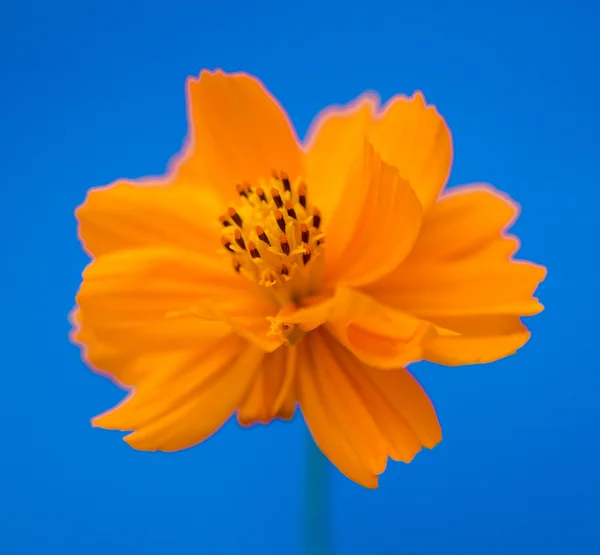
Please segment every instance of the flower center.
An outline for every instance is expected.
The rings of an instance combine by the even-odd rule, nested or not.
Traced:
[[[321,213],[309,200],[306,184],[300,179],[291,182],[286,173],[282,172],[260,182],[254,190],[247,184],[237,184],[237,190],[240,201],[229,207],[226,213],[219,218],[223,228],[222,245],[231,256],[234,270],[254,282],[269,296],[282,307],[319,293],[323,263],[324,238]]]

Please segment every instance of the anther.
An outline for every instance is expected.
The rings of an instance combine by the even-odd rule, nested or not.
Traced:
[[[303,244],[304,252],[302,256],[303,264],[305,265],[310,261],[311,257],[311,251],[307,244]]]
[[[236,230],[235,233],[235,240],[237,244],[241,249],[246,250],[246,247],[245,242],[240,231],[241,230]]]
[[[281,275],[288,276],[289,276],[289,272],[288,267],[284,264],[283,263],[281,270]]]
[[[275,210],[274,213],[275,218],[278,225],[281,230],[285,233],[286,229],[286,225],[283,214],[280,210]]]
[[[233,248],[231,246],[231,242],[227,239],[224,237],[222,237],[221,240],[222,243],[226,250],[227,250],[232,253],[234,253],[235,252]]]
[[[234,259],[233,262],[233,267],[236,272],[239,273],[241,268],[241,263],[238,261]]]
[[[300,227],[301,235],[301,239],[303,243],[308,243],[309,239],[309,229],[307,224],[306,223],[302,223]]]
[[[261,201],[265,202],[266,203],[268,202],[263,188],[262,187],[258,187],[256,191],[256,193]]]
[[[274,186],[272,189],[271,187],[270,193],[278,209],[283,207],[283,201],[278,191]]]
[[[220,223],[225,227],[231,226],[231,222],[229,222],[228,217],[227,215],[220,215],[219,218]]]
[[[313,210],[313,226],[317,229],[319,228],[321,221],[321,213],[319,209],[315,207]]]
[[[244,197],[247,199],[249,198],[245,187],[241,184],[237,184],[236,187],[236,189],[239,195]]]
[[[317,246],[319,246],[325,243],[325,238],[320,238],[322,239],[317,240],[316,245]]]
[[[291,184],[288,176],[286,172],[281,172],[281,179],[284,187],[284,191],[291,192]]]
[[[252,258],[260,258],[260,254],[254,242],[249,240],[248,245],[248,249],[250,254]]]
[[[304,183],[300,183],[299,188],[298,186],[299,203],[305,210],[307,205],[306,200],[306,186]]]
[[[256,232],[259,239],[268,245],[271,246],[271,244],[263,228],[262,227],[257,225],[256,228]]]
[[[287,213],[291,218],[296,219],[297,219],[297,216],[292,204],[290,200],[286,201],[285,205]]]
[[[290,255],[290,246],[287,238],[283,233],[280,237],[280,244],[282,252],[286,255]]]
[[[240,227],[242,227],[243,222],[241,217],[233,207],[230,207],[228,210],[229,217]]]

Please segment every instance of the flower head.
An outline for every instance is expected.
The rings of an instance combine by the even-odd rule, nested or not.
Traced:
[[[91,191],[77,211],[80,239],[93,260],[84,272],[73,316],[73,340],[83,347],[86,362],[131,391],[119,406],[94,419],[96,426],[133,432],[124,439],[136,449],[174,451],[197,444],[215,432],[234,412],[242,425],[291,418],[298,405],[318,446],[347,477],[374,488],[389,459],[409,462],[423,446],[433,448],[441,439],[441,430],[430,400],[405,365],[422,359],[449,365],[489,362],[516,352],[530,337],[520,318],[543,310],[532,294],[546,273],[540,266],[511,259],[519,244],[505,232],[517,214],[515,204],[488,186],[466,186],[441,195],[451,167],[452,147],[448,125],[421,95],[395,97],[382,109],[373,95],[364,95],[347,107],[331,108],[319,116],[302,146],[281,107],[258,80],[248,75],[205,72],[188,82],[189,142],[164,178],[119,182]]]

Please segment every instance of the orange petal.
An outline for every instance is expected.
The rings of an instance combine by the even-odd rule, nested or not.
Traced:
[[[238,414],[238,422],[243,425],[251,425],[258,422],[266,424],[278,417],[288,420],[293,417],[295,409],[295,395],[294,386],[297,356],[295,347],[283,347],[266,356],[260,370],[257,374],[246,398],[241,405]]]
[[[309,179],[318,181],[321,185],[315,193],[317,201],[326,217],[333,212],[336,205],[345,195],[346,189],[340,180],[345,178],[362,140],[365,136],[386,163],[397,168],[400,176],[410,184],[425,210],[431,206],[446,183],[452,163],[452,139],[447,125],[434,107],[426,105],[422,93],[417,93],[410,98],[399,96],[392,98],[381,110],[376,95],[369,93],[346,106],[328,108],[318,116],[311,126],[307,147],[306,166]]]
[[[436,318],[436,335],[424,345],[423,356],[426,360],[440,364],[452,366],[458,366],[466,364],[488,363],[513,354],[529,340],[530,334],[518,316],[506,315],[490,315],[459,318]]]
[[[365,290],[384,304],[403,310],[437,325],[441,336],[427,356],[428,360],[448,364],[466,364],[494,360],[513,353],[527,341],[528,333],[519,322],[519,317],[537,314],[544,308],[532,295],[546,273],[545,268],[528,262],[513,261],[512,254],[519,248],[516,240],[503,234],[504,229],[515,219],[516,208],[509,200],[495,193],[492,188],[464,187],[441,198],[424,218],[421,234],[410,255],[397,270]]]
[[[410,183],[423,207],[426,212],[435,201],[445,185],[450,173],[453,155],[451,134],[445,121],[433,106],[426,105],[423,93],[417,92],[410,98],[400,95],[393,98],[387,103],[369,131],[368,136],[376,150],[386,162],[396,167],[402,177]]]
[[[396,169],[382,161],[370,144],[365,141],[363,152],[355,161],[355,167],[346,186],[347,194],[340,201],[326,229],[325,281],[352,286],[362,286],[377,280],[394,270],[409,253],[418,235],[422,217],[421,205],[408,183],[401,178]]]
[[[167,180],[158,180],[133,182],[120,180],[111,185],[90,190],[85,201],[75,212],[79,225],[79,237],[86,251],[93,257],[121,250],[154,246],[170,246],[208,253],[214,253],[220,244],[218,216],[223,207],[211,193],[187,186],[174,187],[167,184]]]
[[[311,353],[313,364],[312,374],[317,382],[317,386],[327,400],[327,409],[333,418],[337,421],[341,431],[352,445],[361,464],[372,474],[377,475],[384,471],[386,464],[387,456],[384,449],[384,442],[379,433],[372,418],[357,392],[353,387],[346,374],[346,369],[341,364],[331,346],[332,339],[321,332],[313,332],[307,339]],[[312,372],[304,370],[299,377]]]
[[[367,94],[345,107],[329,107],[318,116],[312,124],[308,134],[308,139],[305,149],[305,162],[307,177],[310,183],[318,183],[316,187],[311,187],[310,193],[313,200],[322,212],[327,224],[338,205],[346,195],[348,182],[357,160],[359,160],[364,150],[364,139],[377,104],[377,98],[371,94]],[[360,187],[350,194],[357,202],[351,206],[358,212],[367,191],[367,187]]]
[[[198,79],[188,79],[187,99],[188,107],[189,144],[183,159],[177,162],[177,172],[180,178],[196,183],[198,187],[211,188],[225,200],[229,200],[236,184],[246,181],[254,185],[258,178],[269,177],[273,170],[284,171],[293,179],[303,175],[303,164],[298,140],[289,119],[281,106],[261,82],[254,77],[243,73],[227,74],[220,70],[213,72],[203,70]]]
[[[266,336],[270,326],[267,317],[275,314],[275,307],[257,294],[251,283],[234,273],[217,256],[209,257],[196,253],[165,248],[150,248],[115,252],[101,257],[90,264],[83,274],[84,279],[76,299],[84,321],[90,326],[98,340],[112,347],[131,352],[143,353],[147,351],[188,349],[209,337],[221,337],[230,327],[266,350],[273,350],[280,342],[275,338]]]
[[[332,408],[330,398],[330,391],[322,378],[327,375],[321,361],[312,353],[313,345],[313,333],[298,345],[298,392],[300,409],[316,443],[323,453],[346,477],[368,488],[376,488],[378,484],[378,476],[364,464],[355,444],[353,430],[349,424],[348,419],[355,407],[339,407],[336,403]]]
[[[327,322],[326,326],[344,346],[363,362],[371,366],[384,369],[400,367],[422,359],[422,345],[427,342],[432,334],[432,327],[409,314],[391,309],[380,304],[367,295],[347,288],[339,288],[335,296],[335,301]]]
[[[111,379],[122,387],[132,386],[138,382],[145,372],[144,365],[139,363],[135,356],[121,351],[98,341],[90,327],[83,323],[79,309],[74,309],[69,317],[73,327],[70,333],[70,340],[81,348],[83,360],[95,371]]]
[[[415,378],[406,370],[401,368],[384,372],[357,362],[348,351],[335,344],[331,346],[338,359],[347,371],[349,378],[361,396],[373,417],[381,434],[387,440],[389,456],[393,459],[409,463],[423,446],[431,449],[441,441],[441,429],[433,405]]]
[[[358,291],[344,287],[338,287],[333,297],[308,307],[301,308],[281,318],[286,324],[297,324],[302,330],[308,325],[309,329],[314,329],[318,326],[324,325],[341,343],[363,362],[377,368],[398,368],[422,358],[422,344],[428,342],[433,333],[433,326],[407,313],[391,309],[376,302],[373,298]]]
[[[110,413],[95,420],[96,426],[124,429],[135,429],[125,439],[132,447],[144,450],[176,451],[197,444],[216,432],[231,415],[247,393],[263,357],[264,353],[257,348],[247,347],[242,339],[232,337],[230,343],[216,348],[196,365],[180,366],[179,371],[172,374],[171,379],[164,379],[159,387],[139,387],[130,399]]]

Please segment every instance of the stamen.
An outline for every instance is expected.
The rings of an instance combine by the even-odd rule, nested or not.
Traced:
[[[248,250],[252,258],[260,258],[260,254],[256,246],[256,245],[253,241],[249,241],[248,244]]]
[[[275,218],[278,225],[281,230],[281,231],[285,233],[286,229],[286,225],[282,212],[279,210],[275,210],[274,213]]]
[[[304,244],[309,242],[309,229],[307,224],[306,223],[302,223],[300,227],[301,235],[301,240]]]
[[[280,244],[282,252],[286,255],[290,255],[290,246],[287,238],[283,233],[280,237]]]
[[[231,206],[228,210],[229,217],[240,227],[242,227],[243,223],[242,219],[235,209]]]
[[[298,187],[299,203],[305,210],[307,206],[306,199],[306,186],[302,181]]]
[[[257,225],[256,227],[256,231],[258,238],[269,246],[271,246],[271,244],[263,228],[262,227]]]
[[[246,250],[246,247],[245,242],[240,231],[241,230],[236,229],[235,234],[235,240],[237,244],[241,249]]]
[[[303,245],[304,251],[304,252],[302,256],[303,264],[306,265],[310,261],[311,257],[311,251],[309,246],[305,244]]]
[[[284,191],[291,192],[291,184],[288,176],[286,172],[281,172],[281,179],[284,187]]]
[[[295,220],[297,217],[295,210],[292,205],[291,201],[287,200],[285,204],[286,210],[288,215]]]
[[[241,184],[237,184],[236,187],[236,189],[239,195],[244,197],[247,199],[249,198],[245,187]]]
[[[262,187],[258,187],[256,191],[256,193],[261,201],[268,203],[264,190]]]
[[[278,191],[274,186],[272,189],[271,187],[270,193],[275,203],[275,204],[279,209],[283,207],[283,201]]]
[[[292,180],[286,172],[278,171],[259,179],[253,187],[246,181],[233,182],[237,193],[235,202],[218,218],[221,229],[225,229],[221,238],[222,245],[231,255],[233,270],[260,287],[265,297],[280,307],[296,305],[308,297],[321,294],[322,277],[324,269],[322,245],[324,241],[322,214],[307,195],[307,184],[300,179]],[[305,332],[281,320],[277,325],[278,333],[282,333],[288,344],[296,344]]]
[[[226,249],[227,250],[232,253],[235,253],[235,250],[232,248],[231,243],[229,240],[222,236],[221,241],[223,245]]]
[[[313,209],[313,226],[317,229],[319,228],[321,221],[321,213],[319,209],[315,207]]]

